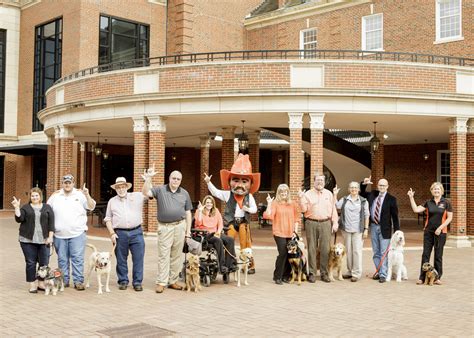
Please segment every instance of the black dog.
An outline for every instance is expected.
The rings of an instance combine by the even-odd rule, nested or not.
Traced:
[[[297,277],[298,285],[301,285],[301,280],[305,281],[307,278],[307,261],[305,257],[301,248],[304,244],[300,241],[298,235],[294,234],[292,238],[287,244],[288,256],[288,260],[291,266],[292,277],[289,283],[293,283]]]

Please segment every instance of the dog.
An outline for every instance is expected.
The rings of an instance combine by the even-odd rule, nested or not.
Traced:
[[[439,278],[439,275],[437,271],[429,262],[425,262],[422,266],[422,271],[426,272],[425,273],[425,278],[424,285],[428,285],[433,286],[434,282]]]
[[[291,240],[287,242],[288,261],[291,267],[291,277],[290,284],[294,283],[295,279],[297,279],[297,285],[301,285],[301,281],[306,281],[308,273],[307,272],[307,262],[306,255],[304,255],[304,242],[300,241],[298,235],[294,234]]]
[[[333,273],[335,269],[337,273],[337,278],[339,281],[343,281],[342,270],[343,263],[346,256],[346,249],[345,245],[341,243],[336,243],[338,244],[331,245],[329,254],[328,267],[328,276],[331,282],[335,281]]]
[[[105,292],[111,292],[109,285],[111,269],[111,252],[98,252],[96,247],[91,244],[85,244],[89,247],[93,249],[93,253],[89,256],[89,271],[87,275],[86,282],[86,288],[90,288],[90,277],[93,270],[95,270],[97,274],[98,290],[98,294],[102,294],[103,285],[101,281],[101,277],[105,274],[106,278],[105,287]]]
[[[237,264],[241,266],[236,270],[235,274],[235,278],[237,282],[237,287],[241,287],[241,272],[245,273],[244,274],[244,285],[248,286],[249,285],[248,280],[248,273],[251,261],[253,260],[253,256],[252,249],[250,248],[244,248],[246,249],[241,249],[239,254],[238,256],[238,260]]]
[[[44,279],[45,291],[45,295],[48,296],[51,292],[53,296],[56,296],[58,291],[63,292],[64,290],[64,276],[62,270],[58,268],[52,269],[48,266],[42,266],[38,268],[37,276]]]
[[[388,262],[388,268],[386,281],[388,282],[392,279],[392,274],[395,274],[397,282],[408,279],[406,266],[404,264],[404,254],[403,254],[405,242],[404,233],[398,229],[392,236],[390,242],[390,248],[387,256]]]
[[[188,254],[188,258],[186,262],[186,284],[185,291],[190,292],[192,288],[194,288],[194,292],[201,291],[200,276],[200,259],[198,255]]]

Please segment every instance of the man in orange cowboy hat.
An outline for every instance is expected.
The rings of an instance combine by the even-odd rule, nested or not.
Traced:
[[[204,180],[208,185],[208,189],[214,197],[215,197],[227,203],[223,214],[224,224],[228,229],[228,235],[235,238],[238,232],[239,235],[240,247],[242,249],[251,247],[250,225],[250,214],[257,213],[257,206],[253,194],[259,189],[260,181],[260,173],[252,173],[252,167],[248,155],[239,154],[230,171],[225,169],[220,170],[222,190],[217,189],[211,182],[211,176],[205,175]],[[255,265],[253,259],[250,265],[249,274],[255,273]]]

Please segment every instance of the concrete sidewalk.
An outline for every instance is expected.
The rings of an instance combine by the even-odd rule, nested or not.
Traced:
[[[249,286],[236,287],[234,282],[225,286],[219,277],[216,283],[196,294],[167,289],[162,295],[154,293],[154,281],[156,270],[156,240],[150,237],[146,243],[144,292],[136,292],[131,289],[118,291],[114,271],[112,275],[111,293],[98,295],[94,274],[91,289],[79,292],[71,288],[55,297],[28,293],[24,270],[24,258],[17,240],[19,226],[11,219],[2,218],[1,222],[0,249],[2,269],[0,280],[0,336],[234,336],[467,336],[473,336],[474,291],[473,248],[446,249],[444,255],[445,269],[442,286],[415,286],[421,257],[421,249],[407,250],[405,255],[409,277],[407,282],[381,284],[366,277],[354,284],[346,280],[327,284],[318,280],[315,284],[289,285],[278,286],[271,281],[276,249],[255,249],[257,273],[249,277]],[[364,277],[372,273],[371,251],[364,250]],[[111,250],[110,242],[103,240],[88,240],[102,250]],[[51,256],[51,266],[57,266],[57,256]]]

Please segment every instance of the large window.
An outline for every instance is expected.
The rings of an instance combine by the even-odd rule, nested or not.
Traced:
[[[442,42],[444,40],[448,40],[457,39],[462,37],[461,26],[461,0],[436,0],[436,40]]]
[[[362,50],[375,50],[383,50],[383,14],[376,14],[374,15],[366,16],[362,18]]]
[[[442,183],[444,188],[445,192],[444,196],[450,198],[450,152],[447,150],[437,151],[437,180]]]
[[[136,23],[112,17],[100,15],[99,64],[104,64],[121,61],[140,59],[149,57],[149,26],[140,23]]]
[[[6,30],[0,29],[0,133],[4,133],[5,111],[5,85],[6,81],[5,77],[6,67]]]
[[[33,110],[33,131],[41,131],[43,128],[37,117],[37,113],[46,106],[45,93],[61,76],[62,54],[62,19],[60,18],[46,24],[36,27],[35,32],[35,50],[34,73],[34,87]]]
[[[308,29],[300,31],[300,50],[305,50],[302,54],[303,59],[304,58],[310,58],[315,56],[314,52],[317,48],[317,30],[314,28],[310,28],[312,29]]]

